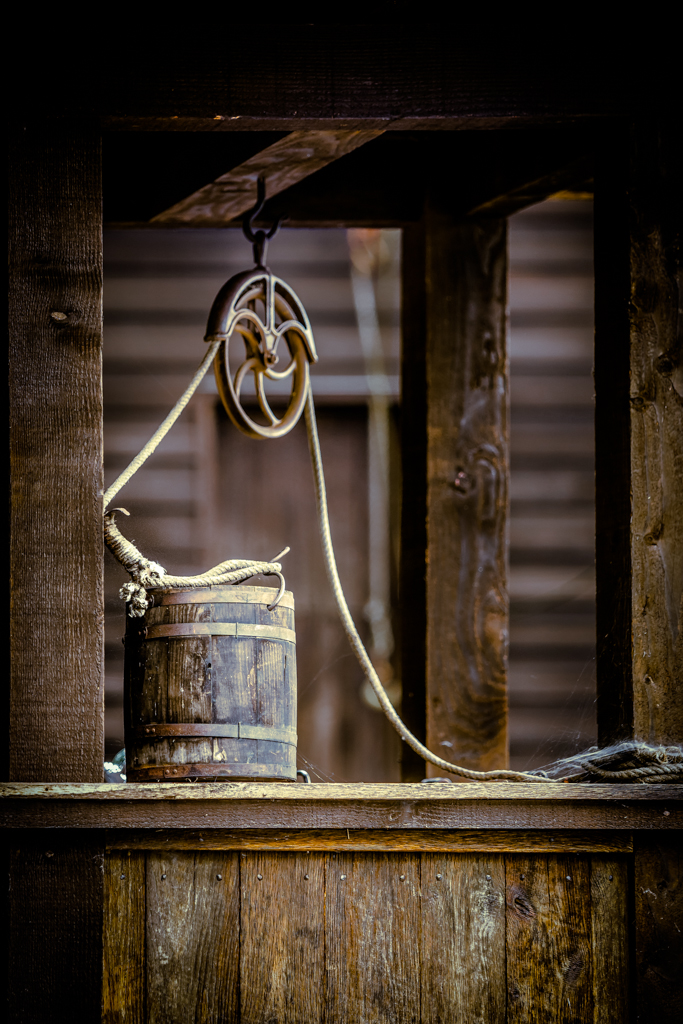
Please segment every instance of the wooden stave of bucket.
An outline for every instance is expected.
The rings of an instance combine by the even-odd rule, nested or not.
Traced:
[[[125,740],[128,782],[172,782],[190,779],[213,781],[296,781],[296,662],[293,594],[287,590],[273,612],[268,610],[278,591],[267,587],[222,586],[180,591],[149,591],[155,602],[142,618],[126,617],[124,685]]]

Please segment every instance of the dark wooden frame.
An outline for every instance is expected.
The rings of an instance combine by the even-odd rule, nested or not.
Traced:
[[[170,85],[159,53],[139,61],[113,92],[87,88],[76,67],[54,75],[53,116],[35,123],[31,91],[13,129],[11,231],[13,251],[10,405],[12,468],[12,672],[9,696],[9,779],[15,784],[100,782],[102,758],[101,401],[101,254],[99,123],[109,130],[286,130],[339,126],[403,130],[513,129],[596,119],[596,390],[599,725],[601,743],[633,737],[666,744],[683,740],[680,638],[673,601],[683,563],[683,516],[679,464],[683,439],[677,306],[674,131],[664,98],[667,90],[648,67],[641,78],[591,64],[573,78],[564,59],[533,64],[496,52],[464,61],[436,34],[396,25],[371,52],[375,88],[367,90],[367,54],[355,27],[306,26],[288,65],[254,93],[246,54],[234,54],[227,81],[204,52]],[[500,243],[500,216],[585,177],[586,162],[536,161],[525,167],[472,175],[465,201],[443,207],[444,181],[424,175],[424,206],[407,218],[388,213],[382,223],[413,221],[409,259],[424,267],[425,291],[407,302],[406,335],[428,339],[423,355],[410,348],[412,446],[404,449],[404,473],[412,494],[404,529],[405,579],[418,585],[408,621],[415,632],[402,654],[416,681],[409,723],[431,743],[439,741],[441,715],[419,712],[439,696],[442,665],[431,674],[429,625],[452,598],[424,573],[425,558],[453,558],[458,538],[429,530],[429,520],[452,499],[441,464],[455,453],[432,445],[434,414],[463,415],[468,395],[438,397],[448,334],[462,313],[457,292],[445,303],[443,288],[462,254]],[[73,792],[45,789],[44,800],[13,786],[5,805],[22,807],[21,834],[11,832],[10,991],[18,1015],[57,1019],[66,1004],[73,1019],[95,1019],[100,1005],[102,862],[106,846],[88,810],[80,834],[73,833]],[[680,991],[671,979],[676,853],[658,830],[640,833],[632,854],[637,1004],[640,1019],[673,1020]],[[647,799],[649,828],[677,821],[678,788],[666,787]],[[501,324],[500,260],[479,288],[485,316]],[[479,722],[464,731],[484,739],[483,765],[492,766],[500,755],[500,713],[487,734]],[[527,815],[537,804],[529,793],[516,828],[505,814],[500,820],[517,836],[550,824]],[[368,223],[373,195],[355,197],[356,208],[325,222]],[[301,185],[302,223],[324,221],[312,178],[309,202]],[[481,337],[476,331],[450,366],[476,365]],[[500,521],[485,518],[494,567],[500,562]],[[152,826],[125,819],[132,844]],[[615,787],[604,799],[616,814],[626,795]],[[469,529],[482,530],[481,503],[473,503]],[[287,827],[312,832],[305,814],[293,815]],[[364,839],[385,826],[380,818],[365,823]],[[406,778],[419,778],[423,766],[407,760]],[[494,819],[498,800],[489,793],[481,797]],[[623,814],[630,830],[643,828],[643,818]],[[495,843],[482,817],[478,841]],[[407,805],[404,822],[414,833],[415,811]],[[502,419],[493,406],[483,434]],[[575,819],[573,810],[559,820],[566,831]],[[319,54],[315,68],[307,68],[306,52]],[[615,836],[613,816],[602,823]],[[460,728],[454,712],[448,729]]]

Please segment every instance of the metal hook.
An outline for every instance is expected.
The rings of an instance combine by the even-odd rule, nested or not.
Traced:
[[[253,245],[253,255],[256,266],[265,268],[265,263],[267,252],[267,243],[277,232],[284,217],[279,217],[267,232],[261,229],[253,231],[253,221],[261,213],[266,201],[266,185],[264,176],[259,176],[257,183],[257,201],[255,206],[243,216],[243,232],[245,236]]]

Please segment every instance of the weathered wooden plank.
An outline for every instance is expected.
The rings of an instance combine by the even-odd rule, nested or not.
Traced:
[[[640,836],[635,847],[635,943],[636,1017],[645,1024],[673,1024],[683,1017],[683,988],[681,984],[681,965],[683,959],[683,859],[681,843],[664,836],[650,837]]]
[[[421,986],[422,1020],[425,1024],[450,1020],[479,1021],[502,1024],[506,1018],[505,935],[505,862],[501,855],[447,857],[426,853],[421,862],[422,917],[421,922]]]
[[[471,782],[455,787],[449,784],[324,783],[288,785],[253,782],[210,782],[198,787],[176,782],[160,787],[141,784],[0,783],[0,808],[15,800],[72,802],[77,801],[120,803],[183,801],[213,801],[224,802],[263,801],[307,805],[320,803],[364,805],[387,802],[397,807],[404,805],[435,806],[443,804],[546,804],[560,806],[565,803],[614,803],[625,807],[634,802],[660,806],[661,813],[683,800],[683,785],[671,784],[644,785],[639,783],[621,785],[549,782],[535,784],[495,782]],[[661,826],[667,827],[666,814]]]
[[[382,128],[362,131],[335,130],[319,131],[301,130],[293,132],[161,213],[152,218],[154,224],[197,227],[223,225],[238,217],[255,204],[257,179],[262,176],[266,182],[266,195],[270,197],[284,190],[318,170],[382,134]]]
[[[590,861],[592,974],[593,988],[593,1021],[597,1024],[611,1024],[615,1021],[627,1021],[629,1017],[629,967],[628,906],[629,888],[627,859],[594,855]]]
[[[21,786],[13,783],[1,788],[12,795],[0,801],[0,825],[6,828],[78,828],[241,829],[385,829],[393,832],[412,829],[585,830],[681,829],[683,822],[681,786],[600,786],[563,784],[534,787],[502,785],[433,786],[442,792],[424,796],[427,786],[279,785],[211,783],[192,786],[129,785],[90,787],[82,799],[74,786],[67,796],[49,795],[52,787],[28,787],[33,795],[22,799]],[[66,787],[55,787],[62,794]]]
[[[102,483],[101,308],[101,212],[100,145],[97,129],[86,119],[77,124],[37,124],[29,118],[12,133],[10,164],[10,395],[11,523],[10,570],[12,583],[9,777],[18,780],[45,779],[94,782],[102,779],[103,747],[103,611],[101,493]]]
[[[9,883],[6,887],[7,997],[10,1019],[18,1021],[41,1021],[51,1024],[63,1021],[66,1006],[69,1019],[94,1021],[100,1019],[101,1003],[103,867],[104,848],[89,841],[73,843],[73,837],[51,834],[28,837],[8,849]]]
[[[306,850],[360,851],[364,850],[408,852],[434,851],[521,852],[630,852],[634,846],[629,832],[588,832],[580,833],[568,831],[543,832],[521,831],[418,829],[394,831],[367,829],[326,829],[236,830],[215,829],[201,832],[196,830],[107,832],[106,841],[107,849],[200,849],[213,849]]]
[[[102,1019],[105,1024],[145,1024],[145,912],[146,896],[145,851],[132,851],[110,852],[105,858],[104,877],[103,962]]]
[[[325,981],[325,855],[294,856],[266,853],[240,854],[241,879],[241,947],[240,966],[241,1024],[287,1021],[296,1024],[313,1024],[324,1019]]]
[[[590,863],[588,858],[575,855],[549,856],[547,862],[550,910],[552,926],[549,934],[550,956],[553,965],[557,1004],[557,1021],[563,1024],[572,1024],[576,1021],[590,1021],[593,1016],[593,985],[592,972]],[[597,956],[603,956],[603,951],[598,949]]]
[[[654,116],[645,123],[607,133],[597,166],[595,215],[596,331],[596,529],[598,716],[599,739],[602,744],[633,737],[653,743],[679,743],[683,734],[683,698],[679,680],[683,674],[682,615],[683,581],[683,489],[681,485],[680,453],[683,447],[683,374],[677,329],[679,301],[676,257],[680,227],[674,222],[676,169],[673,126]]]
[[[327,1019],[332,1024],[344,1024],[351,1020],[361,1020],[370,1024],[374,1022],[416,1022],[420,1020],[420,857],[415,855],[354,854],[342,853],[328,855],[325,897],[325,952],[327,976]]]
[[[213,1022],[238,1019],[239,935],[239,878],[238,855],[233,853],[151,853],[147,854],[146,879],[146,971],[147,1019],[150,1023],[181,1024],[197,1019]]]
[[[547,858],[543,856],[531,858],[511,855],[506,857],[506,962],[507,984],[507,1021],[511,1024],[533,1024],[537,1021],[557,1021],[558,1008],[550,939],[553,924],[548,879]]]

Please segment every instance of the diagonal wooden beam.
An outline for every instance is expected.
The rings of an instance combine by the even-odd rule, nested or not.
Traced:
[[[229,222],[249,209],[255,203],[257,178],[262,175],[266,180],[266,194],[270,198],[383,133],[383,129],[361,131],[336,130],[324,131],[295,131],[257,154],[245,162],[154,217],[152,223],[183,226],[214,226]]]

